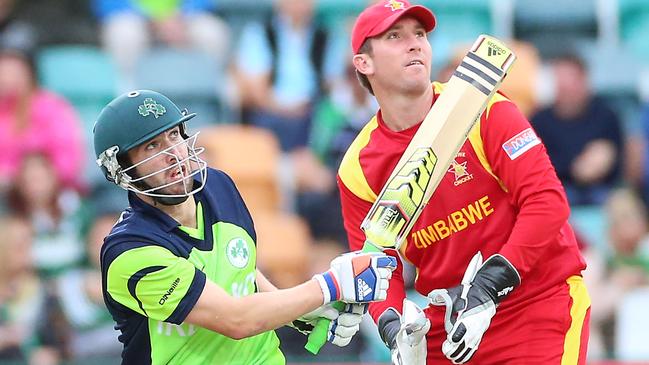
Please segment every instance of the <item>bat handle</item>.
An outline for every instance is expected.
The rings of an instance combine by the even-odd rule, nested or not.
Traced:
[[[323,318],[318,320],[311,333],[309,334],[307,342],[304,346],[306,350],[315,355],[318,353],[322,346],[326,343],[331,320]],[[375,246],[366,242],[363,247],[363,252],[380,252],[382,251]],[[345,303],[340,301],[332,303],[333,307],[339,311],[342,311],[345,307]]]
[[[329,329],[331,320],[323,318],[317,322],[312,331],[309,335],[305,348],[306,350],[315,355],[317,354],[323,345],[327,342],[328,334]],[[339,301],[332,303],[333,307],[339,311],[342,311],[345,307],[345,303]]]

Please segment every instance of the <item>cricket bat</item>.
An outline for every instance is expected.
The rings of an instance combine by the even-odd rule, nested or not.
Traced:
[[[484,111],[489,101],[493,97],[516,58],[515,54],[500,41],[488,35],[480,35],[457,68],[425,118],[397,164],[361,225],[366,237],[362,251],[381,251],[385,249],[399,249],[435,190],[441,181],[459,150],[464,143],[470,130]],[[310,335],[305,348],[315,355],[326,341],[329,324],[329,320],[320,320]]]

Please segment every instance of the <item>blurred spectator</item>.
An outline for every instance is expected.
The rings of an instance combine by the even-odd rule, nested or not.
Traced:
[[[649,278],[649,231],[647,210],[643,205],[641,200],[629,189],[621,189],[613,192],[606,203],[607,220],[609,225],[609,236],[613,251],[609,265],[614,272],[620,269],[630,268],[639,272],[639,277],[644,275],[644,282]]]
[[[55,172],[53,163],[45,154],[29,154],[23,159],[22,164],[8,195],[9,206],[15,213],[31,222],[35,232],[33,252],[34,265],[42,277],[48,279],[74,267],[79,264],[83,256],[83,248],[79,238],[79,224],[76,215],[79,205],[78,197],[74,192],[63,190]]]
[[[19,48],[35,44],[37,36],[36,31],[32,26],[22,21],[15,19],[15,0],[0,0],[0,42],[3,44],[10,44]]]
[[[309,141],[310,147],[320,161],[324,162],[328,172],[336,171],[348,147],[366,123],[373,115],[377,107],[376,101],[360,84],[356,78],[355,70],[349,61],[346,66],[344,77],[332,83],[331,93],[317,105],[311,137]],[[337,190],[331,185],[314,193],[303,193],[299,200],[300,210],[310,224],[313,235],[319,239],[333,240],[346,248],[346,234],[344,230],[340,206],[340,198]],[[302,174],[308,177],[317,178],[311,174]]]
[[[253,23],[244,28],[236,61],[236,71],[243,105],[245,110],[244,121],[267,128],[277,135],[283,151],[291,151],[307,145],[314,104],[327,88],[327,81],[341,74],[340,70],[342,55],[336,52],[338,42],[334,42],[325,28],[315,23],[314,16],[314,0],[275,0],[275,10],[273,16],[264,24]]]
[[[37,151],[44,153],[52,160],[56,177],[65,187],[79,189],[81,184],[80,172],[85,158],[81,125],[71,105],[61,97],[40,88],[36,80],[33,54],[35,45],[26,38],[8,38],[3,34],[0,40],[0,191],[5,190],[17,173],[22,161],[27,154]]]
[[[374,115],[378,105],[373,97],[361,86],[356,77],[355,69],[350,62],[346,62],[345,74],[343,78],[333,83],[331,91],[326,99],[320,103],[315,117],[313,130],[311,134],[310,143],[312,149],[322,161],[325,161],[328,167],[336,171],[344,154],[351,143],[370,118]]]
[[[559,177],[565,188],[570,205],[603,204],[610,190],[619,181],[621,170],[623,136],[619,117],[607,106],[604,100],[592,96],[588,78],[588,72],[582,60],[575,55],[565,55],[554,60],[553,65],[555,84],[556,99],[553,105],[540,111],[532,117],[531,122],[545,145]]]
[[[132,76],[139,57],[153,45],[157,44],[177,48],[185,48],[190,47],[207,53],[213,57],[217,65],[223,65],[228,54],[229,30],[226,23],[213,14],[216,1],[208,0],[93,0],[93,8],[100,23],[102,42],[106,51],[112,55],[124,78],[122,88],[131,90]]]
[[[647,211],[641,200],[629,189],[618,189],[611,192],[605,206],[608,224],[608,234],[611,249],[610,253],[597,251],[593,248],[588,248],[585,253],[588,263],[588,268],[585,273],[584,277],[587,282],[594,304],[591,313],[591,337],[589,350],[591,358],[604,358],[613,356],[614,317],[621,298],[627,293],[639,287],[649,285],[649,232]]]
[[[628,167],[627,176],[631,182],[637,187],[644,202],[645,206],[649,207],[649,104],[647,104],[642,114],[640,122],[641,128],[641,132],[636,135],[630,136],[628,159]]]
[[[68,271],[57,279],[57,291],[62,294],[60,298],[63,312],[72,328],[71,349],[73,358],[79,359],[111,355],[117,356],[121,353],[122,345],[117,339],[119,334],[114,327],[114,321],[105,308],[101,286],[100,251],[104,238],[108,234],[119,217],[118,213],[105,212],[97,216],[92,223],[86,238],[87,265],[83,268]]]
[[[57,363],[62,354],[60,350],[50,346],[51,342],[44,344],[44,337],[39,332],[40,324],[45,318],[43,311],[47,310],[47,294],[40,280],[33,270],[30,253],[33,235],[29,222],[15,216],[0,217],[0,253],[0,319],[0,362],[11,361],[18,363],[24,362],[31,357],[30,363],[46,365]]]
[[[316,23],[314,17],[314,1],[275,0],[273,16],[264,23],[251,23],[244,27],[236,60],[235,75],[239,85],[245,122],[268,129],[276,135],[285,154],[282,176],[291,176],[284,181],[286,199],[290,208],[295,209],[306,219],[315,238],[331,238],[330,226],[339,225],[340,220],[332,219],[336,215],[330,215],[331,198],[335,189],[335,174],[316,157],[308,147],[310,133],[315,105],[327,91],[330,81],[342,75],[343,43],[324,27]]]

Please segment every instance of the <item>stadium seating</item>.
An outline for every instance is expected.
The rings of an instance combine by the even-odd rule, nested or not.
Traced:
[[[272,8],[273,0],[215,0],[217,13],[225,19],[234,32],[230,33],[236,38],[238,36],[241,29],[247,22],[262,20],[271,14]]]
[[[38,55],[36,60],[40,83],[45,88],[53,91],[63,96],[73,105],[83,125],[88,159],[84,173],[84,179],[91,184],[98,181],[102,181],[103,177],[95,167],[92,128],[97,117],[103,107],[117,95],[117,71],[110,58],[99,47],[84,45],[57,45],[42,48]]]
[[[325,1],[316,1],[316,16],[318,20],[330,26],[332,30],[341,25],[341,22],[345,23],[349,20],[353,21],[354,17],[362,11],[366,5],[366,3],[362,1],[346,0],[329,0]]]
[[[516,0],[514,10],[514,33],[516,38],[534,43],[539,49],[544,57],[550,57],[561,52],[584,39],[596,39],[598,34],[597,9],[595,0],[575,0],[564,2],[559,6],[549,6],[546,2],[535,0]]]
[[[78,45],[60,45],[58,46],[50,46],[43,48],[37,57],[37,65],[41,85],[66,97],[77,109],[83,121],[91,126],[97,115],[103,106],[116,96],[117,81],[117,75],[115,67],[109,57],[100,49],[94,46]]]
[[[621,40],[622,44],[626,46],[639,58],[646,63],[649,63],[649,42],[646,37],[649,33],[649,2],[642,0],[618,0],[619,6],[618,12],[619,16],[619,27]]]
[[[192,127],[199,127],[230,120],[221,92],[225,89],[225,80],[222,65],[218,65],[209,55],[192,50],[165,48],[155,48],[143,55],[137,64],[134,78],[135,88],[156,90],[166,95],[176,102],[178,106],[197,113],[197,117],[192,122]]]
[[[277,175],[280,161],[280,151],[278,142],[274,135],[266,130],[252,126],[232,125],[218,125],[202,129],[198,143],[206,148],[205,159],[212,166],[222,170],[231,175],[254,217],[260,211],[279,211],[281,204],[280,189]]]
[[[311,256],[310,248],[311,240],[307,224],[299,217],[288,213],[272,212],[261,212],[254,216],[255,227],[257,235],[257,254],[259,269],[277,286],[281,288],[287,288],[301,283],[308,279],[308,267]]]
[[[428,7],[434,12],[437,19],[437,23],[435,31],[430,34],[430,38],[434,56],[433,61],[437,67],[447,62],[452,55],[455,45],[459,43],[471,43],[482,33],[493,34],[492,10],[489,2],[481,0],[468,0],[464,1],[448,0],[428,0],[419,2]]]
[[[580,54],[587,64],[592,88],[597,95],[604,97],[607,101],[620,115],[626,126],[632,127],[639,117],[640,102],[637,95],[638,81],[642,68],[642,64],[624,44],[617,46],[589,41],[580,43],[576,50]]]

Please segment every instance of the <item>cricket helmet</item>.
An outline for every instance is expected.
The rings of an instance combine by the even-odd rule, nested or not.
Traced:
[[[137,90],[120,95],[103,108],[93,128],[94,146],[96,161],[106,178],[124,189],[147,195],[166,205],[177,204],[187,199],[188,196],[201,190],[205,185],[207,163],[198,156],[205,150],[195,146],[198,133],[188,136],[184,123],[193,118],[196,114],[181,110],[169,99],[160,93],[149,90]],[[143,143],[178,125],[182,136],[182,141],[142,161],[134,162],[127,159],[127,152]],[[162,169],[144,176],[138,176],[135,172],[136,167],[161,155],[175,156],[174,163]],[[174,168],[180,169],[182,176],[178,181],[159,186],[150,186],[143,180],[160,173],[167,173]],[[172,195],[163,193],[159,190],[181,182],[185,185],[184,193]],[[180,158],[172,153],[174,148],[187,148],[187,157]],[[199,175],[199,184],[192,183],[194,175]],[[189,169],[181,166],[187,163],[191,165]]]

